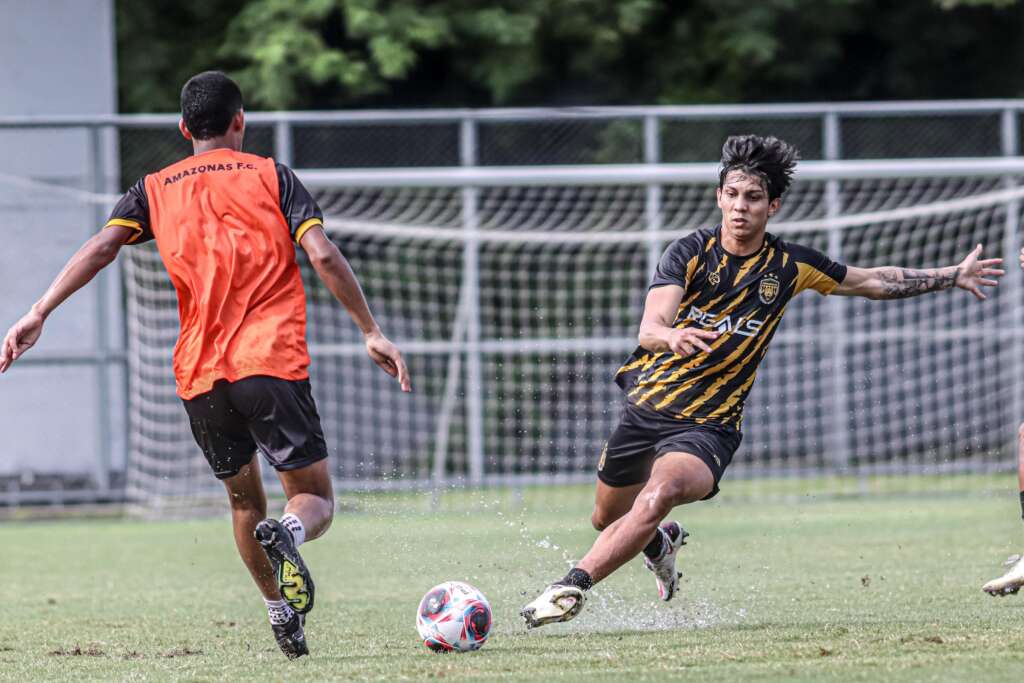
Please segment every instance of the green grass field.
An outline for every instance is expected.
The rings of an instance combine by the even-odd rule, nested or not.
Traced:
[[[1001,572],[1000,560],[1024,545],[1015,497],[1007,480],[1005,492],[965,496],[893,497],[790,503],[713,502],[684,508],[676,515],[693,534],[681,560],[685,573],[682,595],[669,605],[658,604],[652,578],[637,560],[596,588],[587,609],[576,621],[525,632],[517,615],[518,607],[583,553],[595,535],[588,525],[589,488],[535,489],[520,499],[500,490],[447,496],[434,512],[423,495],[350,497],[327,537],[303,547],[318,585],[317,607],[306,626],[312,656],[290,663],[275,648],[261,602],[235,554],[227,520],[9,522],[0,524],[5,559],[0,566],[0,680],[268,680],[665,680],[1019,680],[1024,666],[1024,596],[992,599],[979,591],[981,583]],[[414,626],[415,608],[424,590],[443,579],[469,580],[490,598],[496,619],[490,642],[477,654],[435,655],[419,645]]]

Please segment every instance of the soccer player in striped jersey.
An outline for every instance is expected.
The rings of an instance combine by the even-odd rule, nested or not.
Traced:
[[[297,547],[324,534],[332,522],[334,503],[325,440],[309,382],[306,336],[306,301],[295,250],[301,246],[321,280],[347,309],[363,333],[368,355],[408,391],[412,388],[401,353],[380,331],[347,260],[324,233],[322,211],[291,169],[270,159],[241,152],[245,128],[241,91],[221,72],[205,72],[192,77],[182,89],[180,131],[193,145],[194,155],[138,180],[115,206],[106,226],[75,254],[44,295],[7,334],[0,349],[0,372],[4,372],[39,339],[46,316],[115,259],[121,247],[154,240],[179,298],[180,336],[174,351],[174,378],[195,438],[216,477],[224,482],[231,506],[235,545],[264,599],[277,644],[289,659],[308,654],[303,617],[314,605],[314,583]],[[281,519],[268,519],[257,451],[276,469],[288,501]]]
[[[836,263],[819,251],[780,239],[766,231],[769,219],[778,212],[798,158],[797,150],[781,140],[750,135],[728,138],[724,144],[717,194],[722,223],[675,240],[664,253],[649,287],[639,333],[639,346],[615,376],[625,395],[620,422],[609,438],[597,464],[598,479],[592,525],[601,532],[591,549],[573,569],[521,610],[529,628],[573,618],[583,609],[587,590],[640,553],[654,575],[661,600],[671,600],[679,587],[675,556],[689,534],[676,522],[664,520],[675,506],[708,499],[719,492],[719,482],[740,443],[743,408],[760,363],[791,299],[804,290],[875,299],[903,298],[959,287],[984,300],[981,288],[995,286],[1000,259],[981,260],[981,244],[956,265],[919,271],[900,267],[859,268]]]

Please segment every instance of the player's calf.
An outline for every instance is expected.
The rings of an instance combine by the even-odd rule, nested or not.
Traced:
[[[629,512],[633,505],[637,496],[644,487],[644,483],[621,485],[611,485],[599,479],[596,487],[594,507],[591,516],[591,524],[595,530],[602,531]]]
[[[305,533],[301,521],[294,515],[286,514],[281,521],[266,518],[256,526],[254,536],[263,548],[272,566],[282,596],[294,611],[301,615],[308,613],[314,605],[315,587],[310,573],[297,549],[298,545],[304,541]]]

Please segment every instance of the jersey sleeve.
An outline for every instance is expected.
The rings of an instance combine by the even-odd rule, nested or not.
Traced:
[[[797,245],[789,245],[798,268],[797,282],[794,295],[811,288],[823,295],[829,295],[846,278],[847,266],[832,260],[824,254],[814,249]]]
[[[668,248],[664,251],[648,289],[669,285],[678,285],[685,290],[692,279],[703,247],[699,237],[696,233],[679,239],[670,244]]]
[[[299,243],[303,235],[311,228],[318,225],[323,226],[323,214],[316,201],[290,168],[277,162],[276,169],[279,183],[280,207],[283,215],[289,227],[290,233],[295,243]]]
[[[125,243],[133,245],[145,243],[153,239],[153,234],[151,230],[149,204],[145,186],[145,178],[141,178],[120,199],[112,211],[109,218],[104,227],[119,226],[131,228],[136,233]]]

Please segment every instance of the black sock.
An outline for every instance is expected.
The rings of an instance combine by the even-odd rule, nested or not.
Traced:
[[[664,534],[659,528],[650,542],[643,550],[643,554],[647,557],[653,559],[659,557],[663,550],[664,544]]]
[[[1024,519],[1024,491],[1020,491],[1020,498],[1022,513],[1022,519]]]
[[[588,590],[592,587],[593,581],[590,575],[584,570],[577,568],[572,568],[562,580],[558,582],[562,585],[571,585],[579,588],[584,591]]]

